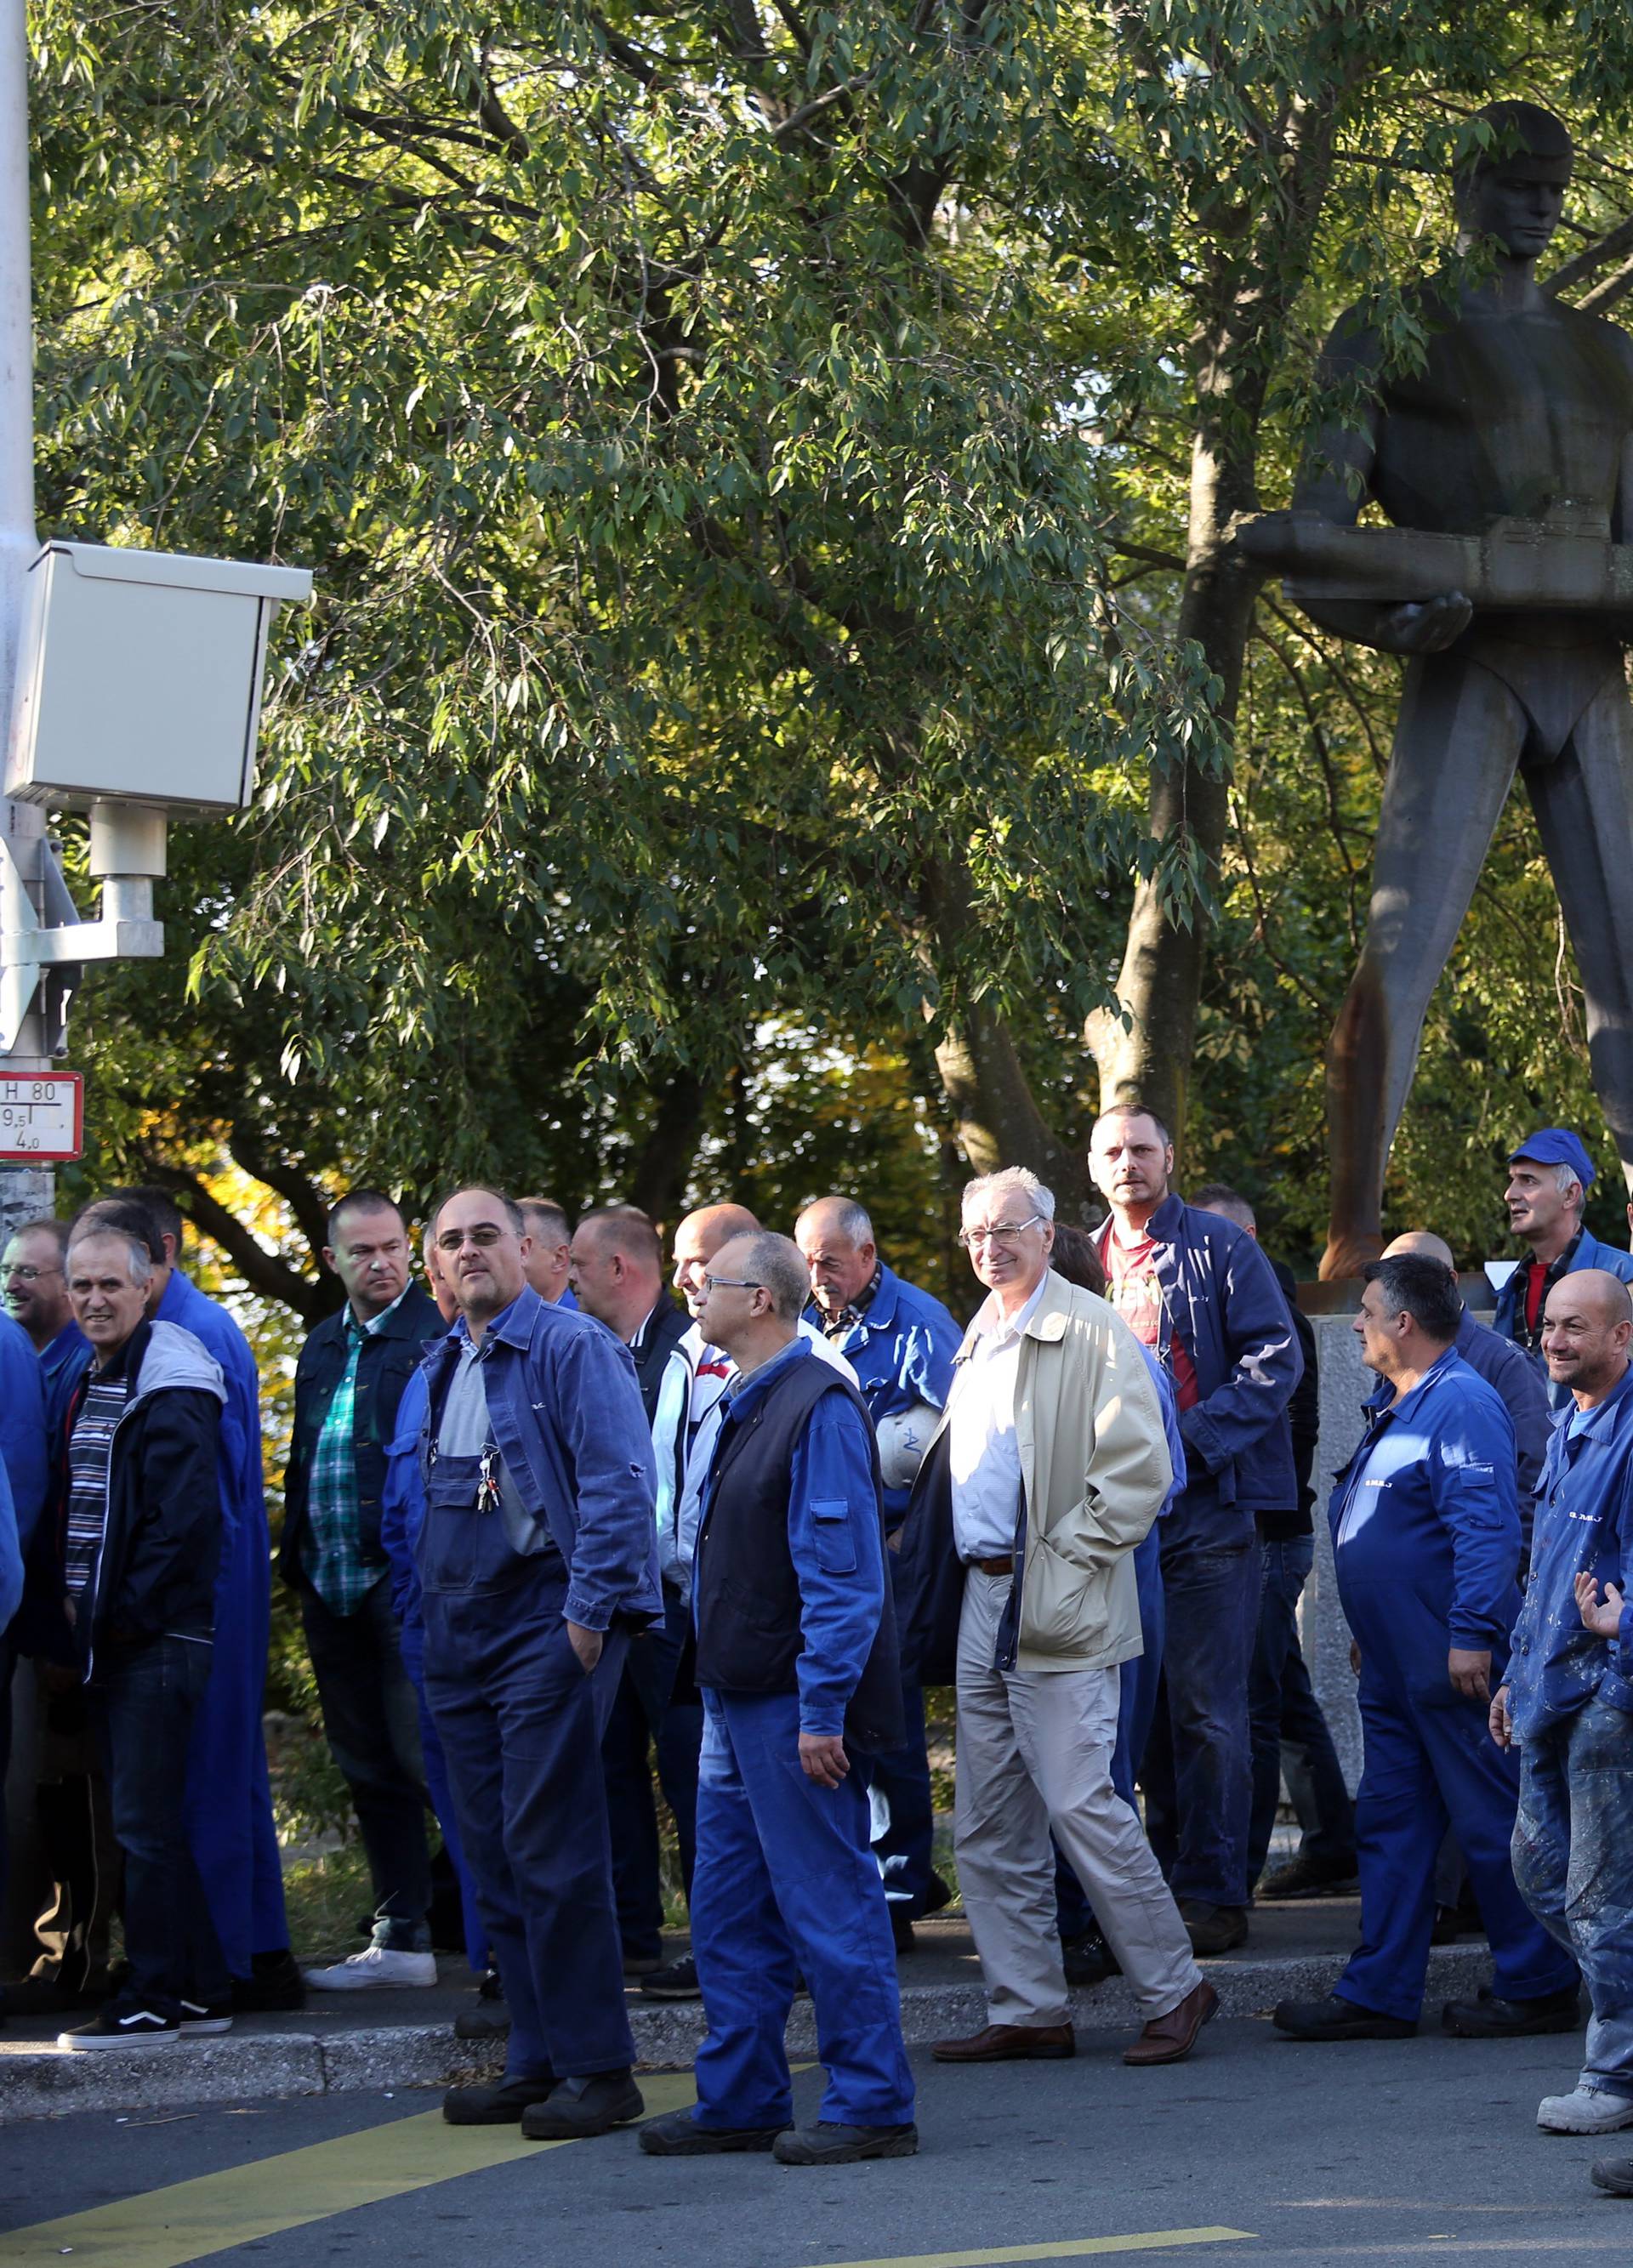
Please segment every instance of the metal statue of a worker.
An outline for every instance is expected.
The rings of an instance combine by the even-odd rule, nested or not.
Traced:
[[[1321,433],[1297,486],[1292,510],[1244,523],[1241,549],[1288,578],[1289,595],[1319,624],[1341,637],[1409,657],[1378,830],[1367,938],[1327,1054],[1332,1209],[1322,1277],[1350,1277],[1379,1251],[1384,1170],[1415,1066],[1425,1011],[1456,939],[1517,768],[1531,801],[1581,973],[1593,1081],[1633,1186],[1633,720],[1622,652],[1633,629],[1633,340],[1615,324],[1563,304],[1536,282],[1536,269],[1558,225],[1574,156],[1566,126],[1537,105],[1500,100],[1484,108],[1493,140],[1455,180],[1460,247],[1489,254],[1478,278],[1444,300],[1425,294],[1426,358],[1410,375],[1380,372],[1381,349],[1363,307],[1340,319],[1326,348],[1328,379],[1372,394],[1364,416]],[[1374,499],[1393,526],[1356,528],[1360,510]]]

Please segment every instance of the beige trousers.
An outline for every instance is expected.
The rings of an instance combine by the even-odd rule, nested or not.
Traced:
[[[1117,1668],[1002,1673],[994,1668],[996,1637],[1012,1580],[972,1569],[967,1577],[957,1643],[956,1845],[960,1886],[983,1971],[992,2022],[1042,2026],[1065,2022],[1069,2008],[1055,1920],[1053,1836],[1077,1874],[1146,2021],[1170,2013],[1201,1979],[1184,1925],[1134,1813],[1116,1793],[1110,1778],[1120,1686]]]

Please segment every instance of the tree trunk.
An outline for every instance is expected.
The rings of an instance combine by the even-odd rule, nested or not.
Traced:
[[[676,1072],[658,1096],[647,1134],[635,1155],[628,1182],[628,1202],[647,1213],[663,1235],[678,1219],[702,1123],[706,1094],[702,1082],[692,1073],[683,1069]]]
[[[1091,1196],[1083,1154],[1068,1149],[1045,1121],[1032,1095],[1011,1035],[1002,1021],[977,1007],[957,1025],[948,1028],[935,1046],[935,1061],[955,1120],[958,1141],[974,1174],[985,1174],[1006,1166],[1028,1166],[1055,1194],[1066,1218],[1082,1214]]]

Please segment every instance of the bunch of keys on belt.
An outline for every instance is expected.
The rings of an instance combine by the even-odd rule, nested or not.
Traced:
[[[478,1467],[477,1510],[483,1512],[496,1510],[499,1506],[500,1491],[497,1474],[499,1454],[496,1446],[489,1446],[481,1452]]]

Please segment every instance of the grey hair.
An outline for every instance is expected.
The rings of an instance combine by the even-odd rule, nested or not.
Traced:
[[[854,1199],[836,1194],[812,1200],[801,1209],[797,1219],[802,1219],[820,1204],[834,1207],[835,1223],[839,1232],[855,1245],[876,1241],[871,1218],[864,1206]]]
[[[979,1199],[1012,1190],[1023,1192],[1034,1210],[1045,1221],[1053,1222],[1057,1204],[1053,1191],[1030,1169],[1023,1167],[1008,1167],[968,1182],[962,1193],[961,1210],[965,1214]]]
[[[1559,1163],[1555,1166],[1556,1187],[1562,1197],[1574,1185],[1578,1187],[1582,1205],[1585,1205],[1586,1189],[1578,1171],[1568,1164]]]
[[[775,1313],[780,1321],[796,1324],[810,1297],[810,1274],[807,1263],[794,1241],[775,1232],[760,1229],[728,1240],[728,1243],[743,1242],[748,1249],[747,1273],[768,1292]]]
[[[144,1288],[151,1283],[153,1273],[153,1263],[145,1245],[138,1236],[117,1226],[92,1219],[83,1226],[70,1241],[66,1259],[70,1262],[74,1248],[83,1242],[100,1239],[117,1241],[125,1247],[129,1281],[137,1287]]]

